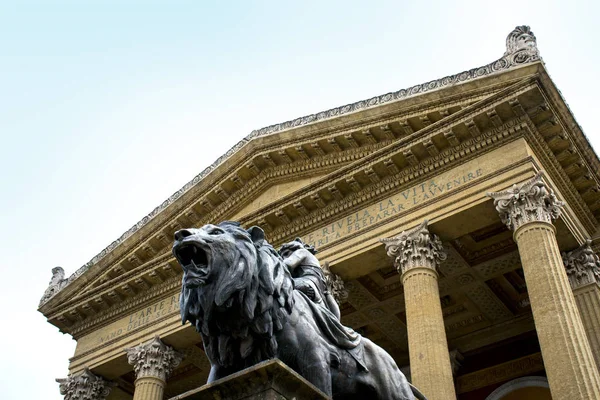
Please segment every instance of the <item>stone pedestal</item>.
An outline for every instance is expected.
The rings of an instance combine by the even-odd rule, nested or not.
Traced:
[[[552,223],[560,214],[563,203],[557,200],[553,192],[542,179],[544,175],[538,174],[533,180],[504,192],[490,194],[503,222],[514,231],[514,238],[517,243],[528,290],[533,316],[552,395],[556,399],[600,399],[600,378],[567,276],[556,239],[555,228]]]
[[[246,400],[310,400],[329,399],[326,395],[301,376],[277,359],[263,362],[239,372],[196,389],[189,391],[170,400]]]
[[[429,233],[426,220],[421,225],[410,231],[401,233],[398,237],[380,240],[386,245],[387,254],[394,259],[394,264],[400,273],[404,288],[411,376],[413,384],[430,400],[456,400],[454,383],[440,299],[438,281],[437,264],[446,258],[445,251],[438,237]]]

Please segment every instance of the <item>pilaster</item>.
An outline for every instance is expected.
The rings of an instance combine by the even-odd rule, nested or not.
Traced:
[[[162,400],[167,378],[183,359],[183,355],[177,352],[172,348],[166,345],[157,336],[147,344],[141,344],[136,347],[126,349],[128,361],[134,368],[136,376],[134,397],[133,400]]]
[[[591,350],[597,366],[600,366],[600,287],[598,283],[600,279],[600,260],[591,247],[591,241],[587,240],[582,246],[570,252],[562,254],[563,260],[567,274],[589,342]]]
[[[112,388],[115,384],[107,381],[100,377],[95,375],[86,367],[84,371],[76,375],[70,375],[66,378],[56,380],[59,384],[60,394],[63,395],[65,400],[105,400]]]
[[[395,266],[399,271],[404,286],[411,376],[413,384],[430,400],[455,400],[456,398],[451,365],[439,294],[437,264],[446,259],[446,253],[439,238],[429,233],[426,219],[422,224],[411,230],[403,232],[396,238],[380,239],[385,244],[387,253],[394,261]]]
[[[519,186],[515,185],[510,189],[503,192],[487,194],[492,198],[502,221],[514,232],[513,236],[517,244],[524,271],[537,333],[552,395],[555,399],[585,399],[600,398],[600,379],[566,273],[556,239],[556,230],[551,221],[559,217],[564,204],[557,199],[553,191],[543,180],[543,173],[539,172],[533,179]]]

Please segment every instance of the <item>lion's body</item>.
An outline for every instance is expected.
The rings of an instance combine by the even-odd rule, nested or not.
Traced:
[[[246,231],[233,224],[225,223],[217,227],[222,237],[218,242],[215,234],[205,234],[213,225],[197,230],[186,230],[186,236],[175,242],[174,251],[184,270],[184,278],[181,303],[183,321],[190,320],[201,334],[212,367],[209,377],[210,382],[270,358],[277,357],[328,395],[336,399],[410,400],[415,398],[409,384],[389,354],[366,338],[360,338],[363,368],[348,351],[333,344],[315,316],[315,305],[302,293],[293,289],[293,281],[282,260],[264,238],[261,231]],[[184,265],[187,258],[177,254],[177,247],[193,246],[209,251],[206,265],[200,266],[193,262]],[[199,276],[203,284],[196,286],[188,283]]]

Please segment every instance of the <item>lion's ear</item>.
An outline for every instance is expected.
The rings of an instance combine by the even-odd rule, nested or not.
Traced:
[[[255,246],[260,247],[264,244],[265,238],[265,234],[263,230],[259,227],[257,226],[253,226],[247,230],[251,238],[255,245]]]

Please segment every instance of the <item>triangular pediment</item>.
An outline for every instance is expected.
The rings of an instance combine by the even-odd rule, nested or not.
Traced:
[[[325,173],[317,173],[315,175],[294,180],[273,184],[267,187],[263,192],[253,196],[250,202],[232,216],[231,220],[238,220],[248,214],[254,212],[275,202],[281,198],[289,195],[307,186],[325,176]]]
[[[412,179],[424,171],[453,162],[454,156],[444,159],[444,154],[471,152],[488,145],[480,138],[492,131],[499,136],[487,141],[504,140],[499,133],[507,129],[521,129],[519,124],[545,124],[552,114],[539,85],[552,94],[556,91],[536,53],[516,59],[509,53],[494,63],[423,84],[254,131],[168,199],[60,285],[56,293],[39,307],[52,323],[69,333],[101,315],[109,315],[116,305],[133,301],[143,295],[175,287],[180,272],[170,253],[173,233],[179,229],[229,219],[263,226],[274,242],[292,234],[299,234],[315,221],[313,215],[324,214],[329,218],[340,210],[348,210],[368,198],[364,193],[366,188],[384,192],[386,183]],[[545,140],[553,139],[558,127],[540,128]],[[564,141],[562,135],[549,146],[558,155]],[[592,202],[596,194],[585,192]],[[570,163],[567,153],[561,162]],[[551,98],[557,105],[562,100]]]
[[[164,281],[173,274],[164,272],[172,270],[178,273],[178,266],[171,260],[171,270],[163,268],[162,272],[153,271],[157,265],[166,263],[170,258],[170,237],[165,236],[162,243],[155,241],[150,245],[146,246],[146,253],[152,257],[147,258],[134,254],[130,256],[127,263],[113,270],[109,270],[86,283],[69,299],[83,298],[101,286],[113,287],[124,279],[132,270],[141,273],[146,272],[147,276],[138,279],[132,285],[131,291],[137,293]],[[313,172],[309,171],[297,177],[291,174],[282,178],[268,179],[259,187],[250,192],[243,202],[238,203],[237,211],[223,219],[238,220],[249,214],[268,206],[276,201],[304,188],[327,175],[326,171],[320,170]],[[191,222],[184,227],[195,227],[200,226]]]
[[[447,144],[436,142],[429,143],[429,147],[417,146],[411,152],[376,165],[369,171],[319,192],[315,187],[321,187],[340,171],[353,166],[361,166],[364,160],[427,130],[503,91],[523,78],[523,73],[495,80],[487,84],[468,83],[441,93],[429,93],[394,104],[383,106],[392,109],[375,113],[373,109],[339,119],[349,119],[333,127],[330,122],[317,131],[315,127],[301,127],[295,130],[279,132],[248,141],[226,160],[211,170],[178,197],[161,209],[158,214],[122,241],[104,257],[82,273],[80,277],[59,294],[57,305],[87,303],[88,313],[93,313],[148,290],[179,274],[179,268],[170,256],[173,233],[180,228],[199,226],[205,223],[226,220],[250,221],[265,227],[283,225],[296,218],[313,212],[354,192],[427,156],[427,152],[438,152]],[[268,210],[283,199],[292,199],[291,204],[274,213]],[[260,214],[271,215],[265,219],[260,218]],[[307,199],[307,192],[316,192]]]
[[[537,70],[533,64],[526,72],[507,74],[490,81],[472,82],[369,109],[310,126],[304,126],[242,141],[233,153],[201,174],[157,209],[147,221],[141,221],[95,261],[88,266],[44,307],[63,313],[66,306],[72,314],[69,324],[78,325],[81,320],[157,287],[180,274],[179,268],[170,255],[173,234],[176,230],[222,220],[237,220],[270,228],[283,225],[341,199],[386,176],[395,173],[427,156],[428,152],[439,152],[451,138],[442,143],[434,141],[425,146],[420,145],[403,155],[375,164],[363,173],[346,179],[340,185],[326,186],[330,176],[336,178],[340,171],[357,166],[388,148],[396,146],[434,126],[442,125],[444,121],[502,92]],[[269,210],[283,199],[291,199],[290,204],[275,211]]]

